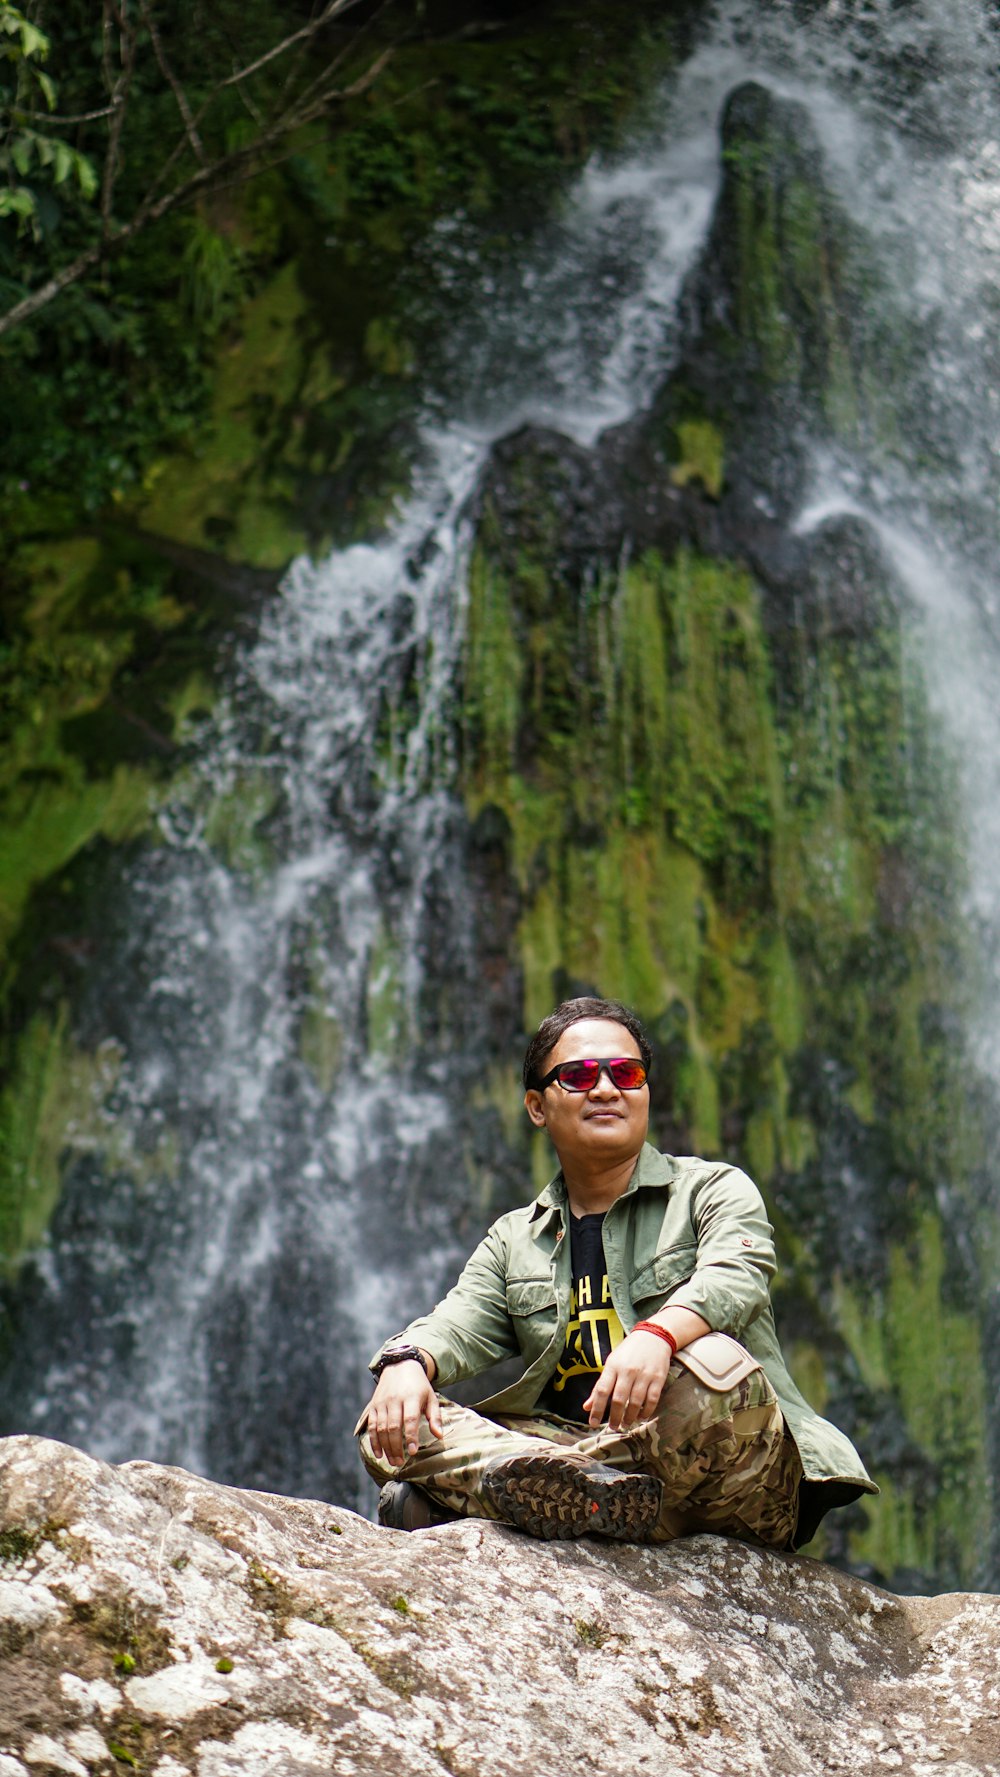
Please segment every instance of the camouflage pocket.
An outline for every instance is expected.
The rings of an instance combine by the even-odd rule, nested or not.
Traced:
[[[716,1392],[725,1392],[735,1387],[749,1375],[761,1368],[759,1361],[733,1338],[726,1334],[713,1331],[698,1338],[677,1352],[675,1361],[683,1365],[707,1387]]]

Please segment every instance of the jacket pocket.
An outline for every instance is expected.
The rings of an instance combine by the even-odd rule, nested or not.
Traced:
[[[511,1316],[516,1319],[533,1315],[547,1309],[555,1309],[556,1299],[554,1284],[550,1278],[508,1279],[506,1285],[506,1295],[508,1310]]]
[[[697,1259],[697,1243],[692,1241],[674,1246],[658,1254],[637,1272],[630,1287],[630,1295],[634,1306],[653,1297],[662,1298],[679,1283],[691,1276],[696,1267]]]
[[[557,1324],[557,1302],[554,1281],[550,1278],[508,1279],[506,1286],[507,1305],[517,1343],[523,1359],[529,1365],[542,1355],[552,1340]]]

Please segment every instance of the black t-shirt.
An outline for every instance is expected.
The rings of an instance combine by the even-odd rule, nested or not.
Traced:
[[[538,1410],[577,1422],[587,1422],[583,1407],[611,1351],[625,1338],[624,1330],[611,1299],[602,1238],[604,1212],[570,1218],[572,1285],[570,1317],[563,1353],[539,1400]]]

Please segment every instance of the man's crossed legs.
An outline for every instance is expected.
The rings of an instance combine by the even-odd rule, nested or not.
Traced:
[[[761,1369],[754,1369],[729,1390],[714,1390],[675,1361],[655,1416],[618,1432],[605,1425],[594,1431],[547,1415],[488,1418],[441,1397],[443,1440],[434,1439],[425,1420],[420,1425],[420,1449],[397,1469],[374,1456],[364,1424],[359,1428],[361,1457],[368,1472],[380,1486],[392,1481],[412,1483],[448,1513],[502,1520],[548,1538],[596,1532],[629,1540],[660,1542],[705,1530],[779,1548],[790,1547],[795,1533],[802,1465],[770,1384]]]

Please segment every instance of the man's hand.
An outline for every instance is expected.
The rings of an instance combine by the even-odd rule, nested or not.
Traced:
[[[608,1423],[612,1430],[628,1429],[634,1424],[655,1414],[672,1360],[671,1346],[653,1333],[633,1330],[610,1354],[595,1386],[583,1404],[592,1431],[600,1425],[610,1404]]]
[[[413,1359],[387,1366],[379,1379],[368,1410],[367,1432],[373,1453],[378,1460],[383,1458],[393,1467],[398,1467],[419,1449],[419,1431],[421,1419],[425,1417],[433,1437],[441,1440],[443,1433],[439,1403],[435,1390],[420,1364]]]

